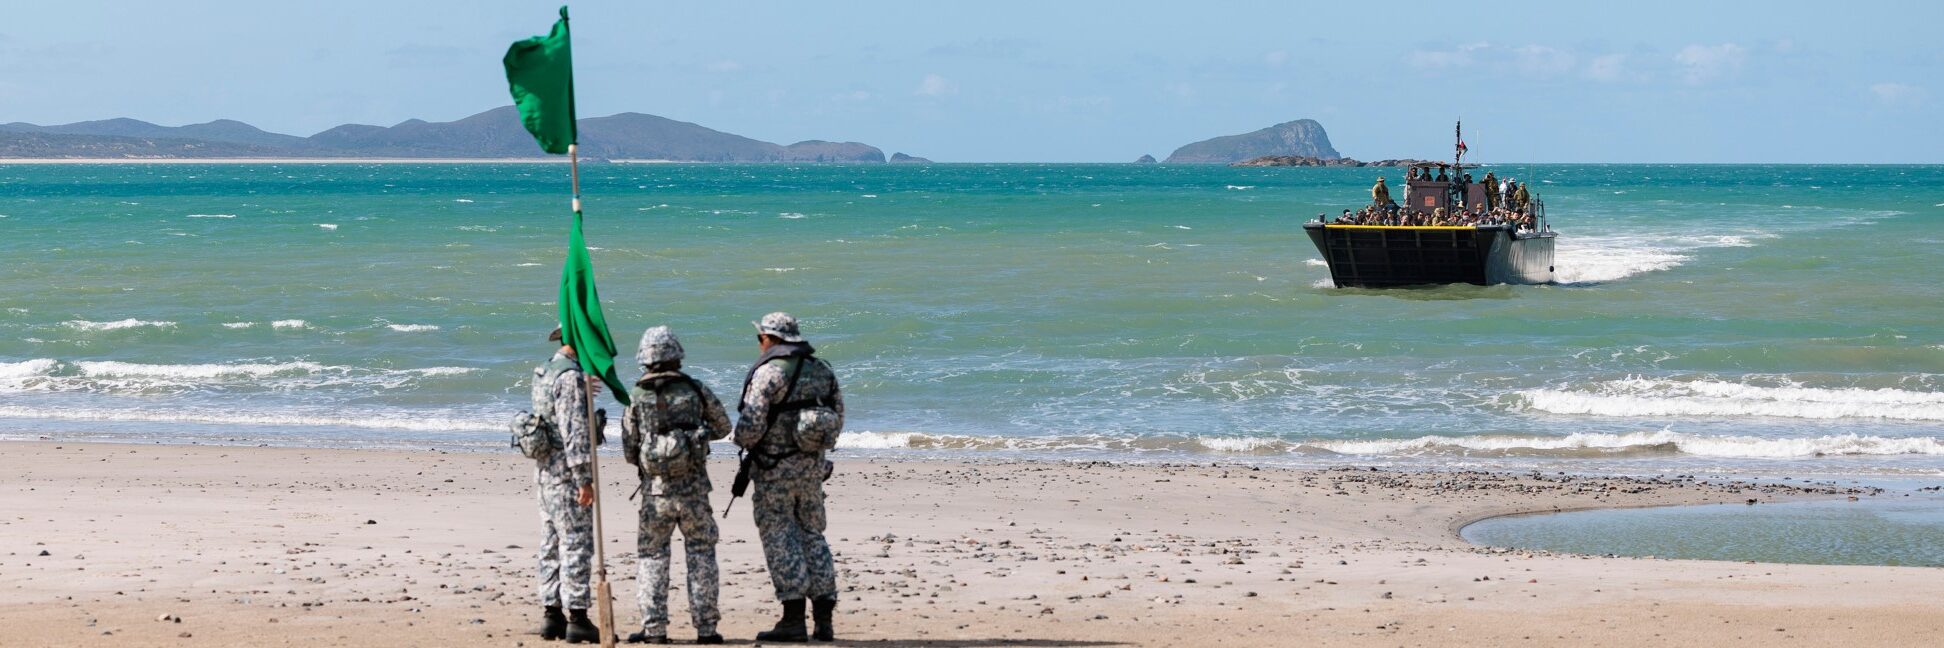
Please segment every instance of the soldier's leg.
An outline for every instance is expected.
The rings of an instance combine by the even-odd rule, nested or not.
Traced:
[[[643,633],[648,636],[665,636],[668,622],[667,593],[669,583],[670,537],[674,527],[673,521],[659,509],[657,502],[663,498],[645,494],[641,507],[638,541],[638,590],[637,601],[643,617]]]
[[[777,599],[783,601],[803,599],[806,595],[804,562],[794,508],[795,500],[785,482],[764,482],[757,484],[752,499],[754,516]]]
[[[587,610],[591,603],[591,578],[593,550],[593,534],[591,508],[582,506],[570,496],[564,496],[559,505],[561,515],[556,523],[559,528],[561,539],[560,597],[565,607],[571,610]],[[569,488],[563,485],[561,490],[565,491]]]
[[[699,636],[714,635],[720,618],[718,603],[719,595],[719,575],[716,551],[718,531],[708,497],[705,493],[682,498],[680,516],[684,545],[691,618]]]
[[[821,482],[811,481],[801,485],[798,491],[796,519],[800,528],[799,536],[804,558],[806,595],[811,598],[822,598],[834,596],[837,591],[835,582],[834,559],[824,534],[827,524],[823,491]]]
[[[560,554],[561,542],[560,529],[556,525],[554,505],[548,498],[548,491],[542,488],[538,499],[540,504],[540,515],[543,525],[543,536],[537,555],[537,569],[538,593],[543,606],[557,607],[561,605],[560,588]]]

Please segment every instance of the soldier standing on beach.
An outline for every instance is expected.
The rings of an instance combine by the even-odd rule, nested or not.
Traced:
[[[538,559],[538,589],[544,608],[543,627],[537,632],[546,640],[564,639],[570,643],[598,643],[600,630],[586,617],[592,599],[590,585],[594,538],[591,508],[594,494],[590,467],[594,445],[586,413],[587,379],[571,346],[562,345],[546,364],[536,368],[531,392],[533,411],[559,434],[559,450],[538,461],[535,474],[544,532]],[[558,344],[563,336],[557,327],[547,339]],[[570,614],[562,615],[563,604]]]
[[[719,576],[716,552],[718,533],[709,499],[712,486],[706,469],[710,442],[728,437],[732,428],[725,410],[711,389],[682,372],[683,348],[668,326],[649,328],[641,338],[637,359],[645,374],[630,392],[631,402],[623,419],[623,446],[628,462],[637,466],[641,474],[643,499],[640,507],[638,549],[638,601],[643,617],[643,629],[627,638],[630,643],[667,644],[670,541],[674,529],[681,529],[685,549],[690,615],[698,636],[697,644],[721,644],[724,639],[715,631],[719,619]]]
[[[843,407],[835,374],[802,336],[795,317],[775,311],[756,323],[761,354],[745,379],[733,441],[748,452],[755,471],[754,515],[776,596],[783,606],[783,615],[773,629],[758,634],[757,641],[806,642],[805,601],[814,606],[815,638],[822,641],[834,640],[832,617],[838,599],[833,559],[825,534],[826,520],[823,485],[832,468],[824,456],[841,426]]]

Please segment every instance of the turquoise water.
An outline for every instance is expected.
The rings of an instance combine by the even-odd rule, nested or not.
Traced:
[[[1477,544],[1601,555],[1605,554],[1712,560],[1749,560],[1763,562],[1866,565],[1944,566],[1944,501],[1934,498],[1892,497],[1868,498],[1858,502],[1832,501],[1758,505],[1732,504],[1601,510],[1494,518],[1467,526],[1462,532],[1466,539]]]
[[[1944,166],[1501,166],[1496,171],[1536,183],[1560,232],[1559,285],[1370,291],[1333,288],[1298,222],[1355,205],[1379,170],[1095,165],[594,165],[584,169],[589,239],[616,338],[629,349],[645,327],[668,323],[683,336],[696,374],[730,395],[755,352],[749,321],[770,310],[791,310],[841,373],[853,415],[844,446],[861,450],[1311,463],[1498,466],[1627,471],[1708,470],[1797,474],[1944,475],[1944,286],[1936,267],[1944,232]],[[544,358],[566,228],[565,165],[0,165],[0,436],[312,445],[487,447],[501,443],[500,422],[523,401],[526,368]]]

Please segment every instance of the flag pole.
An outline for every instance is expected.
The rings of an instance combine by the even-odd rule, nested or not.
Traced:
[[[593,442],[601,432],[592,428],[595,422],[595,398],[593,387],[596,376],[586,376],[583,386],[590,447],[590,472],[593,494],[592,511],[595,554],[595,590],[602,648],[615,648],[614,616],[611,591],[605,558],[602,510],[600,492],[600,477],[598,465],[599,447]],[[573,211],[578,215],[581,210],[578,174],[577,144],[569,144],[569,149],[573,196],[572,201]]]

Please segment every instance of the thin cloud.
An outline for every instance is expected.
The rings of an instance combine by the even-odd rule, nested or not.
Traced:
[[[959,89],[956,83],[938,74],[927,74],[913,93],[919,96],[940,97],[957,94]]]
[[[1586,67],[1584,74],[1589,79],[1602,82],[1618,82],[1628,75],[1626,54],[1609,54],[1593,58]]]
[[[1747,59],[1747,49],[1732,43],[1725,43],[1717,45],[1689,45],[1675,55],[1675,61],[1684,68],[1683,78],[1689,85],[1698,85],[1731,76],[1739,72]]]
[[[1888,106],[1908,105],[1916,103],[1921,97],[1922,89],[1916,86],[1906,84],[1890,82],[1884,82],[1871,85],[1868,91],[1882,104]]]

